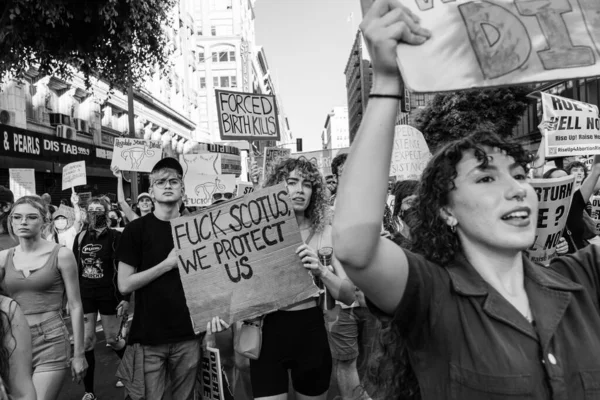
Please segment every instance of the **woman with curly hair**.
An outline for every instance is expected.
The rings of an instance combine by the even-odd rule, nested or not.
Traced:
[[[261,354],[257,360],[251,360],[251,380],[254,399],[286,400],[289,386],[288,373],[291,373],[291,380],[298,399],[326,399],[332,370],[332,361],[322,312],[315,297],[264,316]],[[294,212],[305,244],[299,247],[296,252],[302,260],[304,267],[323,283],[334,298],[349,304],[354,301],[354,286],[348,281],[344,272],[335,262],[333,271],[320,263],[317,253],[318,249],[331,246],[330,208],[327,201],[325,184],[319,170],[310,162],[302,157],[298,159],[291,158],[281,161],[273,167],[263,186],[267,187],[285,182],[292,202]]]
[[[79,382],[85,374],[87,366],[83,350],[83,313],[78,280],[78,273],[75,258],[71,250],[42,238],[43,227],[49,223],[48,208],[38,196],[24,196],[15,202],[10,214],[9,230],[11,235],[19,238],[19,246],[0,252],[0,267],[5,275],[3,284],[9,295],[20,305],[31,330],[33,381],[39,400],[54,400],[58,397],[68,370],[71,370],[73,380]],[[74,338],[74,355],[71,359],[71,346],[69,340],[69,334],[61,313],[65,299],[68,303]]]
[[[0,288],[0,400],[36,400],[36,395],[32,379],[31,352],[31,337],[28,325],[24,315],[17,303],[6,295],[5,291]],[[4,280],[4,272],[0,269],[0,281]]]
[[[538,212],[538,196],[527,179],[528,166],[532,158],[520,145],[503,140],[488,131],[477,132],[446,145],[430,160],[421,178],[416,207],[418,220],[413,230],[413,246],[410,252],[379,236],[394,134],[394,125],[402,82],[396,62],[396,47],[399,41],[418,46],[431,36],[400,0],[376,0],[360,25],[371,55],[374,74],[372,96],[350,154],[340,186],[333,231],[334,251],[350,278],[367,295],[373,311],[390,319],[396,334],[406,342],[408,354],[423,399],[578,399],[598,397],[597,384],[600,380],[600,320],[598,304],[600,296],[600,252],[591,245],[575,254],[554,259],[548,269],[531,263],[525,253],[535,241]],[[376,398],[395,399],[405,384],[399,375],[379,386],[380,393],[371,393]],[[395,363],[397,374],[402,366]]]

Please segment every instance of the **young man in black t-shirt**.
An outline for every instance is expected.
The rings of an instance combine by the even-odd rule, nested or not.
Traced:
[[[79,278],[84,315],[84,347],[88,370],[84,379],[85,393],[82,400],[96,400],[94,389],[95,355],[94,351],[96,340],[96,323],[99,312],[105,338],[108,345],[122,358],[126,344],[119,334],[123,316],[127,314],[129,306],[129,296],[122,296],[117,287],[117,268],[116,249],[118,245],[121,233],[108,227],[109,204],[100,198],[93,198],[88,201],[87,211],[89,226],[77,234],[73,244],[73,250],[78,264]]]
[[[150,193],[155,201],[155,211],[132,222],[124,229],[118,250],[119,267],[118,284],[122,293],[136,293],[134,316],[129,335],[129,344],[142,344],[144,356],[144,377],[146,400],[162,399],[165,391],[166,374],[170,376],[171,398],[179,400],[193,400],[197,369],[200,357],[200,342],[195,336],[180,277],[169,220],[179,217],[179,205],[184,193],[182,166],[174,158],[165,158],[157,163],[150,174]],[[126,391],[130,383],[125,382]]]

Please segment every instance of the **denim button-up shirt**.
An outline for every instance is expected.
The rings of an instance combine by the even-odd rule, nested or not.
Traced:
[[[409,264],[409,274],[405,293],[393,317],[392,323],[407,341],[410,359],[416,374],[424,400],[457,399],[463,400],[500,399],[600,399],[600,355],[599,276],[600,248],[591,246],[572,255],[555,260],[549,269],[524,260],[524,282],[534,320],[533,324],[527,321],[520,312],[482,278],[462,255],[445,268],[428,261],[421,256],[406,251]]]

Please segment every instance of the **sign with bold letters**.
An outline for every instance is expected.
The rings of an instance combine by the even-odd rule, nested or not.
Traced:
[[[115,143],[111,167],[118,166],[123,171],[150,172],[156,163],[162,159],[162,152],[161,141],[139,139],[123,138],[116,138]]]
[[[393,176],[401,180],[413,179],[418,180],[431,156],[431,154],[422,133],[414,127],[407,125],[400,125],[395,127],[394,145],[393,150],[389,176]]]
[[[225,400],[224,393],[221,359],[219,349],[207,346],[203,348],[202,355],[202,364],[200,369],[199,367],[199,375],[201,375],[201,379],[200,383],[202,400]]]
[[[523,84],[597,76],[600,72],[600,0],[495,0],[491,1],[473,0],[406,0],[401,2],[420,18],[420,25],[432,32],[431,38],[421,45],[400,44],[397,49],[397,58],[404,81],[412,92],[433,92],[450,91],[481,87]]]
[[[531,261],[545,265],[548,265],[553,258],[556,257],[556,247],[561,237],[566,224],[574,189],[574,176],[565,176],[565,177],[549,179],[531,179],[530,181],[537,194],[539,203],[536,235],[535,242],[527,252]]]
[[[9,189],[13,192],[15,201],[22,197],[36,195],[35,174],[35,169],[15,169],[11,168],[9,171]]]
[[[280,140],[280,135],[275,97],[271,95],[262,95],[251,93],[247,93],[219,90],[215,89],[220,131],[222,140]]]
[[[218,316],[229,323],[253,318],[299,302],[316,294],[318,289],[295,251],[303,243],[291,202],[285,184],[279,184],[209,208],[194,215],[181,217],[171,221],[175,250],[177,255],[182,283],[189,310],[196,332],[204,331],[212,317]]]
[[[69,164],[63,167],[62,178],[62,190],[73,188],[77,186],[83,186],[87,184],[86,166],[85,161],[77,161]]]
[[[268,174],[268,172],[272,165],[273,165],[284,159],[289,157],[291,153],[291,149],[274,147],[268,147],[264,149],[264,156],[262,157],[263,161],[263,180]]]
[[[546,157],[551,158],[580,155],[600,154],[600,119],[598,113],[598,106],[542,92],[543,120],[540,126],[545,136]]]
[[[254,192],[254,185],[251,183],[241,182],[237,184],[237,197],[242,197],[250,193]]]

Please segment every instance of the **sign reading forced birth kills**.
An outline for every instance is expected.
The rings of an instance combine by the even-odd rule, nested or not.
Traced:
[[[536,236],[534,244],[527,252],[531,261],[545,265],[548,265],[553,258],[556,257],[556,247],[561,237],[566,224],[572,197],[575,176],[565,176],[565,177],[550,179],[533,179],[530,181],[538,197],[538,214]]]
[[[226,91],[215,89],[221,140],[280,140],[280,135],[279,126],[277,118],[277,109],[274,96],[249,93]]]
[[[203,331],[213,316],[218,316],[229,323],[252,318],[298,302],[316,294],[318,290],[295,251],[303,243],[290,199],[284,183],[261,190],[190,216],[181,217],[171,221],[171,225],[181,278],[188,307],[197,333]]]

